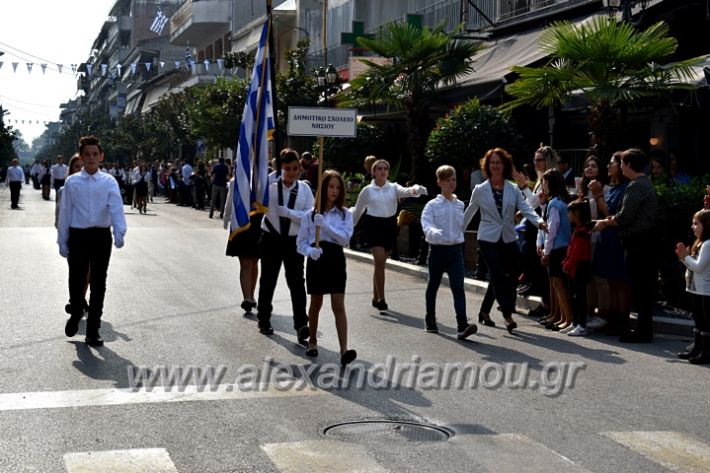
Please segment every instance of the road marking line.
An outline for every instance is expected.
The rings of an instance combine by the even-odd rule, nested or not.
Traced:
[[[707,473],[710,469],[710,446],[691,436],[679,432],[665,431],[633,431],[629,432],[602,432],[601,434],[628,448],[638,452],[652,461],[672,470],[690,473]]]
[[[8,393],[0,393],[0,411],[6,411],[94,406],[105,406],[135,404],[181,402],[194,401],[212,401],[281,397],[306,396],[325,394],[325,391],[314,388],[292,389],[282,389],[267,383],[261,383],[249,390],[230,384],[220,384],[213,388],[191,385],[179,388],[154,387],[150,389],[141,388],[137,390],[130,388],[96,389],[40,392]]]
[[[179,473],[165,449],[157,448],[155,449],[138,449],[103,451],[68,453],[63,457],[69,473]]]
[[[588,470],[576,464],[571,460],[542,444],[535,441],[524,435],[511,433],[494,435],[477,434],[457,435],[450,442],[457,446],[477,464],[482,466],[489,471],[499,473],[548,473],[552,471],[563,471],[567,473],[590,473]]]
[[[284,473],[318,472],[337,473],[387,473],[388,471],[379,465],[367,452],[362,446],[331,440],[314,440],[293,442],[265,444],[260,446],[274,464]]]

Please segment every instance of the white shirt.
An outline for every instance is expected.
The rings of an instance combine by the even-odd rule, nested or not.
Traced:
[[[83,170],[68,177],[63,188],[58,221],[58,243],[60,247],[67,246],[70,228],[113,227],[114,238],[122,240],[127,230],[123,207],[123,203],[117,182],[113,177],[108,174],[98,171],[92,175]]]
[[[707,240],[702,243],[696,260],[689,255],[684,258],[681,262],[687,267],[686,276],[686,281],[687,285],[686,290],[691,293],[707,296],[710,296],[710,248]]]
[[[193,170],[192,166],[188,164],[184,164],[182,168],[182,173],[183,181],[185,185],[190,185],[191,183],[191,176],[193,172]]]
[[[12,166],[8,169],[6,179],[6,183],[15,182],[24,182],[25,179],[23,169],[19,166]]]
[[[51,172],[51,176],[52,180],[62,180],[66,179],[68,171],[68,166],[65,164],[57,164],[52,165]]]
[[[383,218],[393,217],[396,213],[398,201],[401,198],[417,196],[421,195],[418,191],[419,186],[405,187],[398,184],[387,181],[383,186],[377,186],[374,180],[371,183],[363,188],[359,195],[354,208],[352,210],[354,223],[356,224],[366,209],[369,216]]]
[[[539,231],[537,237],[537,247],[543,247],[543,254],[549,256],[553,250],[554,240],[560,228],[560,217],[558,209],[554,207],[550,207],[547,212],[547,217],[548,231],[546,232]]]
[[[320,235],[320,241],[325,241],[336,244],[343,247],[348,245],[353,233],[353,225],[352,214],[346,209],[341,210],[334,208],[323,214],[326,225],[321,227]],[[312,247],[315,242],[315,238],[316,226],[312,217],[313,208],[309,211],[305,212],[301,220],[297,238],[297,251],[304,256],[308,256],[308,250]]]
[[[421,225],[427,242],[434,245],[454,245],[464,243],[464,230],[463,226],[464,218],[464,204],[454,196],[451,201],[440,194],[434,199],[428,202],[423,209],[421,217]]]
[[[31,175],[38,175],[40,172],[42,168],[42,166],[36,163],[36,164],[33,165],[31,169]]]
[[[291,222],[289,229],[289,236],[297,236],[302,217],[306,213],[314,206],[314,199],[313,194],[309,186],[303,182],[296,180],[292,186],[288,187],[284,184],[282,187],[284,217],[289,218]],[[265,222],[269,221],[275,230],[280,233],[281,229],[279,214],[278,185],[278,181],[269,185],[269,196],[268,211],[262,222],[262,230],[269,232],[271,231]],[[297,185],[298,191],[293,209],[287,209],[291,190]]]

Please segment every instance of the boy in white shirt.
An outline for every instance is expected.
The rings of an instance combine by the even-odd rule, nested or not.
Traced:
[[[438,333],[435,316],[436,296],[444,271],[448,274],[450,287],[453,295],[457,324],[457,338],[463,340],[477,332],[477,324],[469,324],[467,319],[464,286],[464,258],[463,254],[464,234],[464,203],[458,200],[454,193],[457,184],[455,169],[447,164],[438,168],[436,172],[438,186],[441,188],[441,194],[426,204],[422,212],[421,223],[425,238],[430,247],[428,262],[428,282],[426,292],[426,305],[425,330],[430,333]]]
[[[100,171],[99,166],[104,157],[99,141],[95,136],[81,137],[79,152],[84,166],[82,171],[68,177],[63,188],[57,227],[59,251],[61,256],[67,258],[69,267],[69,286],[71,314],[65,325],[65,334],[69,337],[76,335],[84,309],[84,292],[87,272],[89,272],[90,297],[86,333],[86,343],[91,346],[103,346],[103,340],[99,333],[100,322],[103,311],[107,273],[111,252],[112,237],[110,227],[113,227],[113,242],[117,248],[123,247],[126,228],[122,199],[117,182],[113,177]]]

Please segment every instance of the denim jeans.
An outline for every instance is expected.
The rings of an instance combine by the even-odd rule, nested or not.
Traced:
[[[459,329],[463,329],[468,325],[464,287],[464,267],[463,244],[455,245],[429,245],[428,268],[428,282],[426,292],[426,317],[435,317],[436,296],[444,271],[448,274],[450,287],[453,295],[457,324]]]

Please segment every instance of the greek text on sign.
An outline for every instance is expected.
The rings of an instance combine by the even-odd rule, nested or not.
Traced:
[[[322,108],[308,107],[289,107],[288,112],[288,123],[287,130],[289,135],[296,136],[318,136],[341,137],[356,137],[357,113],[357,109],[351,109]]]

